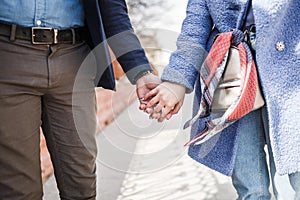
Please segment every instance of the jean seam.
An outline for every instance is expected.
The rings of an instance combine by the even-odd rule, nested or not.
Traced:
[[[259,175],[260,179],[260,196],[264,195],[263,194],[264,188],[262,181],[263,183],[263,179],[262,164],[262,160],[263,156],[261,152],[259,154],[259,169],[260,169],[259,173],[260,177]],[[260,139],[262,138],[260,137],[259,137]]]
[[[265,148],[265,142],[264,143],[260,145],[260,146],[262,150],[263,151],[259,151],[259,166],[260,172],[259,170],[260,177],[259,175],[260,179],[260,198],[258,199],[263,200],[264,200],[263,196],[267,194],[264,194],[264,192],[266,188],[266,186],[264,184],[263,179],[264,181],[263,170],[264,170],[263,167],[264,167],[263,163],[263,159],[265,155],[264,146]],[[264,131],[263,132],[263,133],[259,131],[259,133],[258,131],[259,135],[258,138],[260,142],[265,141]],[[268,170],[267,171],[268,173]]]

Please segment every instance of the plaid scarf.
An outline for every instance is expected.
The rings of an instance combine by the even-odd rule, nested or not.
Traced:
[[[200,82],[202,90],[201,92],[202,96],[199,110],[196,116],[185,123],[184,128],[191,126],[194,123],[200,118],[206,117],[210,114],[210,110],[214,93],[223,75],[229,55],[229,51],[232,45],[237,47],[240,55],[241,88],[241,92],[239,96],[225,112],[222,116],[206,122],[206,128],[184,145],[186,146],[201,144],[220,132],[247,114],[252,111],[255,101],[258,82],[256,68],[250,49],[247,43],[244,41],[245,35],[242,31],[237,29],[230,32],[223,33],[218,36],[215,41],[205,61],[200,70]]]

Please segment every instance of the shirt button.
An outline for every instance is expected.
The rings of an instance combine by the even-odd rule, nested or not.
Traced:
[[[280,41],[276,43],[276,49],[279,51],[283,51],[285,49],[285,45],[283,41]]]
[[[37,20],[36,23],[39,27],[42,23],[41,20]]]

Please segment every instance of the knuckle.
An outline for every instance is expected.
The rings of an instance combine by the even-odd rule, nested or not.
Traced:
[[[166,104],[167,107],[173,107],[173,106],[172,102],[169,102],[169,100]]]
[[[167,103],[165,104],[170,103],[168,101],[168,97],[164,96],[161,97],[161,99],[165,102]]]

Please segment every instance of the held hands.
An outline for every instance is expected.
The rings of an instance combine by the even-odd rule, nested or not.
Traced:
[[[158,77],[151,73],[149,73],[139,78],[136,82],[136,89],[137,95],[139,99],[140,103],[139,109],[145,111],[146,107],[148,102],[145,101],[145,95],[158,86],[161,82],[161,81]]]
[[[169,120],[172,116],[172,115],[177,114],[181,107],[183,103],[186,89],[184,86],[174,83],[168,82],[163,82],[155,88],[153,89],[144,96],[144,102],[147,102],[146,107],[144,110],[150,115],[150,118],[153,118],[158,120],[158,122],[162,122],[165,119]]]
[[[172,115],[177,114],[181,107],[183,103],[186,89],[184,86],[174,83],[168,82],[163,82],[156,76],[150,73],[143,76],[137,80],[136,85],[137,96],[138,96],[140,103],[139,109],[144,111],[150,115],[150,118],[157,119],[159,123],[165,119],[169,120],[172,116]]]

